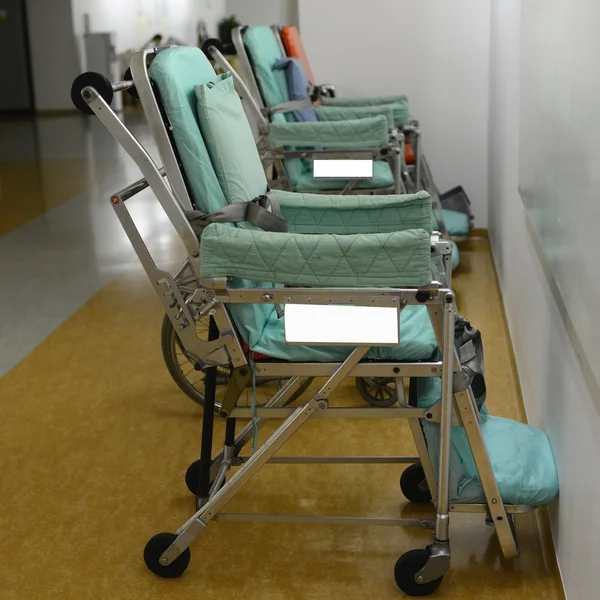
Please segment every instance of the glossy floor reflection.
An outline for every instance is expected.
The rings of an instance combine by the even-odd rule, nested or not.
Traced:
[[[4,538],[0,550],[0,600],[31,598],[58,599],[235,599],[258,600],[303,599],[393,599],[402,597],[393,580],[393,565],[402,552],[428,544],[431,534],[418,529],[243,523],[212,523],[192,546],[192,563],[181,580],[161,580],[148,573],[142,561],[142,549],[152,533],[177,529],[190,515],[195,505],[184,484],[184,470],[198,454],[201,411],[176,388],[163,365],[158,341],[162,311],[139,266],[131,262],[122,276],[105,287],[0,380],[1,399],[0,447],[4,465],[0,471],[0,514]],[[513,562],[503,561],[492,530],[485,526],[483,516],[454,515],[451,526],[453,566],[436,598],[507,600],[563,598],[542,511],[517,517],[522,556]],[[230,510],[379,515],[415,514],[400,494],[398,466],[273,465],[262,470],[229,505]],[[523,413],[499,296],[486,241],[475,241],[463,249],[461,269],[454,282],[463,312],[483,331],[490,411],[518,419]],[[406,422],[318,419],[309,422],[285,445],[287,454],[402,454],[414,452]],[[361,402],[350,379],[334,397],[358,406]],[[218,423],[216,439],[222,439],[223,427]]]
[[[138,169],[96,118],[75,117],[0,122],[0,290],[0,375],[10,369],[52,331],[116,276],[139,263],[113,212],[109,200],[111,194],[140,177]],[[171,226],[152,194],[146,191],[127,204],[146,237],[150,248],[162,264],[178,260],[179,250],[171,235]],[[126,115],[127,123],[144,144],[149,142],[139,114]]]

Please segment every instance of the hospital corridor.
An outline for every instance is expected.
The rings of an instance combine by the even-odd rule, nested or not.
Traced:
[[[131,599],[382,600],[418,597],[489,600],[594,600],[599,596],[593,565],[600,525],[594,514],[600,414],[598,280],[593,239],[600,218],[595,63],[600,7],[588,0],[372,0],[52,0],[0,0],[0,525],[0,600]]]

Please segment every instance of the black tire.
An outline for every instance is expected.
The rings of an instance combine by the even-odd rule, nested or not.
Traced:
[[[201,460],[196,460],[190,464],[186,471],[185,478],[185,482],[188,489],[194,496],[199,497],[199,493],[198,484],[200,475],[201,465]],[[226,480],[224,480],[220,487],[224,487]],[[211,481],[210,485],[212,488],[213,481]]]
[[[397,392],[395,388],[395,380],[392,378],[356,378],[356,387],[361,397],[369,404],[375,407],[389,407],[396,403],[398,399]]]
[[[416,576],[426,564],[430,555],[428,550],[424,549],[416,549],[403,554],[398,560],[394,568],[394,577],[399,588],[406,594],[410,596],[421,597],[429,595],[436,591],[444,580],[442,576],[430,582],[421,584],[417,583],[415,579]]]
[[[204,403],[204,395],[203,386],[205,365],[200,362],[193,364],[191,358],[185,355],[183,348],[168,316],[164,314],[161,330],[161,347],[164,360],[171,377],[182,391],[191,399],[202,407]],[[208,340],[208,317],[196,324],[196,333],[200,338],[206,329],[204,337]],[[217,385],[226,383],[229,378],[229,368],[218,367],[217,378]],[[220,410],[221,406],[220,402],[215,402],[215,413]],[[190,372],[185,373],[182,367],[186,362]],[[184,357],[184,363],[179,363],[179,357]],[[189,377],[191,372],[195,372],[194,377]]]
[[[149,570],[159,577],[170,579],[180,577],[188,567],[191,557],[190,549],[188,548],[169,565],[162,565],[160,562],[160,557],[175,540],[178,535],[171,533],[159,533],[151,538],[146,545],[144,551],[144,561]]]
[[[402,474],[400,480],[400,487],[403,494],[410,502],[421,504],[431,502],[432,498],[431,493],[428,487],[423,467],[420,463],[415,463],[406,468]]]
[[[191,357],[186,356],[171,322],[167,315],[164,315],[161,330],[161,349],[166,366],[172,378],[181,390],[191,399],[199,405],[204,406],[204,373],[205,365],[200,362],[193,364]],[[226,385],[230,376],[230,370],[225,367],[217,367],[217,385]],[[198,337],[207,336],[208,316],[196,323],[196,332]],[[288,402],[290,403],[303,395],[314,379],[309,377]],[[221,402],[215,402],[215,412],[220,412]],[[187,363],[188,373],[181,367]],[[184,357],[184,363],[179,362],[180,357]],[[261,383],[260,378],[257,378],[257,384]],[[193,377],[188,376],[193,372]]]

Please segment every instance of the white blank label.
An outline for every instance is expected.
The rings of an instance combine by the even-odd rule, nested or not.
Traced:
[[[349,159],[339,159],[319,160],[315,159],[313,162],[314,166],[313,169],[314,177],[319,178],[346,178],[350,179],[359,178],[369,178],[373,177],[373,161],[360,159],[355,160]]]
[[[399,310],[394,307],[376,307],[325,305],[304,305],[286,304],[285,309],[285,338],[287,344],[302,344],[395,346],[399,344]]]

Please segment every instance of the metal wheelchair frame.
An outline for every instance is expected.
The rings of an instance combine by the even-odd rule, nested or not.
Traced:
[[[185,350],[211,365],[207,372],[205,409],[203,417],[201,467],[197,511],[179,529],[159,557],[155,572],[174,564],[188,550],[190,544],[212,520],[256,521],[416,526],[434,530],[426,564],[413,577],[418,585],[439,581],[450,565],[449,526],[451,512],[487,513],[493,521],[503,555],[508,558],[519,555],[511,514],[529,511],[535,507],[503,505],[479,425],[480,418],[473,394],[463,378],[454,344],[454,326],[457,313],[455,299],[448,280],[449,242],[433,240],[436,277],[423,288],[283,288],[231,289],[226,278],[203,278],[200,263],[201,246],[184,213],[184,207],[193,206],[147,71],[148,60],[164,49],[143,50],[131,58],[133,81],[112,84],[119,91],[135,85],[165,168],[159,168],[94,87],[83,88],[82,95],[88,105],[140,168],[143,178],[111,196],[111,203]],[[361,362],[370,347],[358,345],[344,362],[314,363],[291,363],[279,361],[262,361],[255,366],[258,375],[288,377],[289,381],[265,404],[259,406],[253,416],[251,409],[236,406],[250,374],[249,361],[227,309],[227,304],[244,303],[379,306],[397,307],[399,312],[409,305],[426,305],[441,351],[441,359],[419,362]],[[436,509],[436,518],[387,518],[227,513],[221,509],[266,463],[370,463],[421,463]],[[419,456],[356,457],[294,457],[274,456],[288,439],[311,418],[408,418]],[[181,268],[173,275],[157,267],[127,209],[126,201],[150,185],[189,254]],[[485,495],[486,504],[449,504],[450,436],[452,423],[464,426]],[[346,376],[396,378],[399,399],[398,406],[387,408],[331,407],[328,398]],[[401,395],[403,377],[442,377],[442,398],[431,409],[424,409],[408,404]],[[224,449],[215,456],[210,455],[213,435],[216,365],[230,365],[234,371],[219,415],[227,421]],[[282,423],[251,457],[239,454],[252,437],[252,421],[236,435],[236,419],[253,419],[257,428],[273,418]],[[419,420],[440,423],[439,476],[436,480]],[[328,378],[315,395],[298,407],[285,406],[308,376]],[[196,318],[208,314],[211,318],[209,340],[198,339],[193,326]],[[225,478],[231,467],[239,468],[229,479]],[[187,301],[181,293],[185,282]]]

